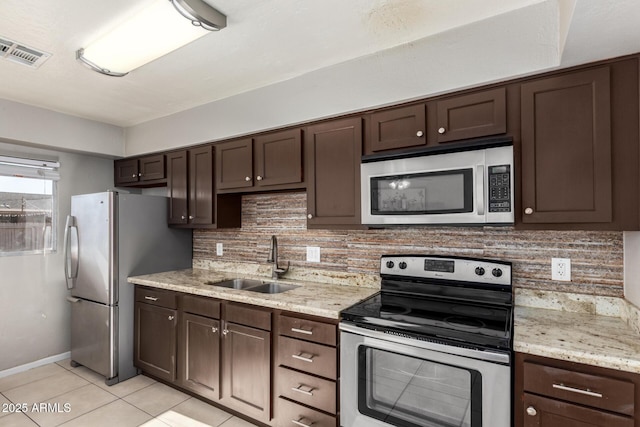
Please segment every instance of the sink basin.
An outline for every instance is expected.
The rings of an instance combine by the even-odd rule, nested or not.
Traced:
[[[246,289],[252,292],[257,292],[271,294],[281,293],[290,290],[300,287],[296,285],[283,284],[275,283],[264,283],[264,284]]]
[[[246,290],[250,288],[262,285],[263,283],[262,281],[258,280],[235,278],[237,279],[231,279],[219,282],[208,282],[209,285],[228,288],[240,290]]]

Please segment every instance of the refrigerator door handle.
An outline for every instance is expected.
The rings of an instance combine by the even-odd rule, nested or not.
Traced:
[[[66,300],[72,303],[76,303],[82,301],[78,298],[72,297],[71,296],[67,296]]]
[[[64,237],[64,259],[65,277],[68,289],[72,289],[74,285],[73,279],[77,278],[78,272],[79,253],[78,232],[75,216],[68,215],[67,218]]]

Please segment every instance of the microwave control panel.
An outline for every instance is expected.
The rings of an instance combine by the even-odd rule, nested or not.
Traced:
[[[489,166],[488,170],[489,186],[489,212],[511,212],[512,208],[511,193],[511,165],[499,165],[497,166]]]

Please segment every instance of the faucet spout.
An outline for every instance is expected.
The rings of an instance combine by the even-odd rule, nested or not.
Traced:
[[[276,279],[280,278],[289,271],[290,262],[287,262],[287,267],[283,269],[278,266],[278,247],[276,235],[272,235],[271,238],[270,248],[268,257],[267,262],[272,264],[272,278]]]

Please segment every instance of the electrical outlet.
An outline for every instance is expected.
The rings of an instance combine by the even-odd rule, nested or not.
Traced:
[[[563,281],[571,281],[571,260],[567,258],[552,258],[551,264],[552,276],[552,280]]]
[[[223,243],[217,243],[216,246],[216,255],[218,256],[222,256],[223,254]]]
[[[317,247],[307,246],[307,262],[320,262],[320,247]]]

